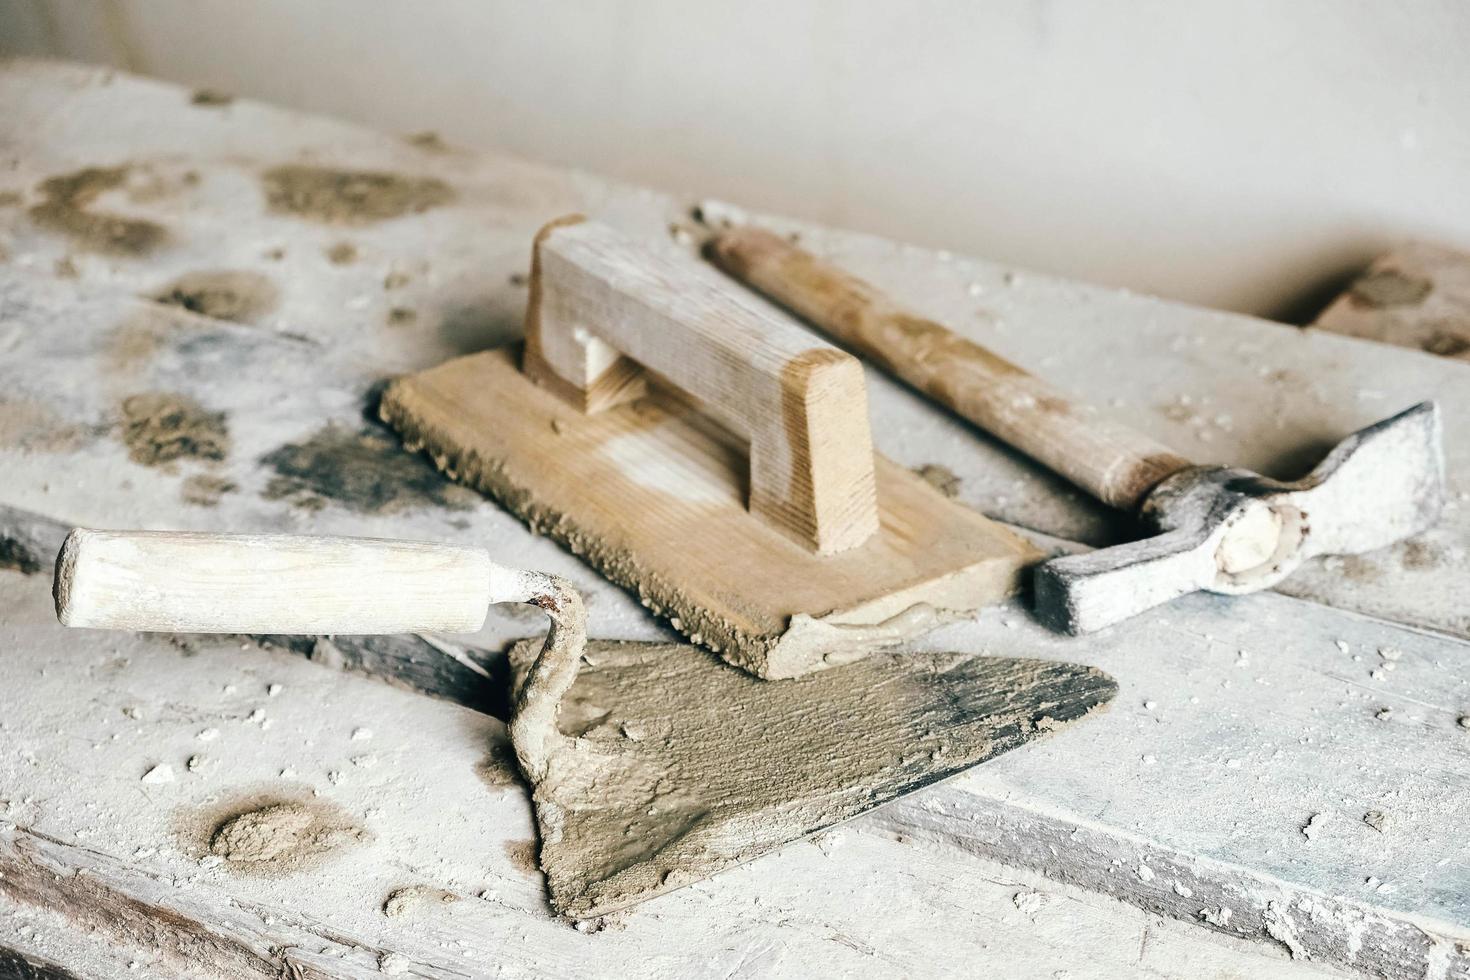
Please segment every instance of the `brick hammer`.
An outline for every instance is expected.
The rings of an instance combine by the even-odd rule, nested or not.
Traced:
[[[1153,536],[1105,549],[1053,559],[1036,569],[1036,615],[1052,629],[1075,634],[1096,631],[1195,590],[1236,595],[1274,587],[1312,556],[1369,552],[1426,530],[1436,522],[1444,502],[1444,466],[1438,406],[1426,401],[1346,437],[1303,479],[1283,483],[1237,467],[1197,465],[1159,443],[1079,403],[1013,363],[933,321],[901,308],[876,288],[763,229],[738,227],[716,234],[705,253],[724,271],[808,320],[841,343],[1113,507],[1137,513]]]

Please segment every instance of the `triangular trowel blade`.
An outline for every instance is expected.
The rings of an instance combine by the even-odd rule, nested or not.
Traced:
[[[688,645],[594,641],[586,647],[585,664],[560,709],[559,728],[572,739],[552,757],[548,777],[532,787],[541,840],[540,858],[556,911],[579,920],[607,914],[702,879],[928,786],[1021,745],[1106,704],[1117,690],[1114,680],[1096,669],[1070,663],[949,653],[885,654],[790,681],[762,682]],[[540,648],[539,641],[518,645],[511,656],[521,667]]]

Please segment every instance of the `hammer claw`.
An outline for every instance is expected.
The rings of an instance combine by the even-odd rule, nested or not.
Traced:
[[[1424,531],[1435,524],[1444,504],[1444,466],[1438,409],[1434,402],[1425,402],[1346,437],[1305,479],[1289,485],[1281,496],[1304,515],[1310,530],[1303,538],[1303,555],[1358,554],[1380,548]]]

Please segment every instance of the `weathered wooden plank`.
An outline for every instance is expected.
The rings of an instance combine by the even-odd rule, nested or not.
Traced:
[[[0,87],[0,118],[17,163],[0,188],[20,193],[20,205],[0,208],[0,235],[12,267],[0,283],[4,502],[96,525],[379,534],[481,543],[500,559],[570,573],[588,596],[598,636],[653,639],[664,636],[635,603],[488,504],[465,498],[360,418],[364,401],[380,378],[513,335],[525,295],[506,270],[524,270],[530,233],[549,214],[581,208],[651,240],[684,211],[676,201],[488,156],[437,156],[358,129],[241,103],[216,116],[190,106],[180,90],[76,69],[6,67]],[[1323,921],[1355,902],[1373,911],[1315,932],[1302,949],[1352,967],[1361,954],[1393,976],[1449,967],[1465,926],[1452,800],[1462,798],[1465,646],[1268,595],[1245,600],[1197,600],[1081,646],[1051,648],[1018,611],[940,632],[932,641],[951,648],[1044,653],[1105,668],[1124,685],[1118,708],[1078,733],[1063,733],[945,791],[957,808],[933,860],[914,860],[903,881],[944,882],[924,912],[950,923],[974,882],[948,874],[993,806],[1006,805],[1015,820],[986,847],[1169,914],[1193,915],[1166,875],[1125,874],[1132,861],[1186,860],[1200,887],[1249,887],[1236,928],[1263,944],[1318,916],[1300,903],[1328,895]],[[1467,416],[1464,364],[1093,289],[857,236],[782,225],[905,301],[956,326],[1183,451],[1289,475],[1305,452],[1424,394],[1438,394],[1449,418]],[[907,465],[940,464],[959,478],[959,497],[1022,524],[1097,543],[1118,532],[1056,484],[878,377],[870,377],[877,447]],[[1450,629],[1463,612],[1466,434],[1450,426],[1450,469],[1460,504],[1438,536],[1372,564],[1322,568],[1320,597]],[[457,189],[459,201],[367,225],[272,211],[264,172],[304,158],[440,180]],[[124,160],[136,164],[123,186],[99,190],[93,203],[138,219],[167,222],[173,244],[140,258],[82,250],[75,235],[34,221],[47,178]],[[187,271],[266,270],[281,293],[274,313],[231,325],[120,300],[118,290],[197,302],[198,286],[164,290]],[[817,898],[785,880],[814,874],[800,862],[781,872],[735,872],[745,903],[762,894],[798,911],[868,899],[885,908],[893,877],[835,882],[836,897]],[[138,757],[92,756],[111,738],[107,728],[75,744],[95,787],[130,765],[119,796],[139,807]],[[899,958],[949,955],[894,930],[930,928],[907,919],[862,925],[891,938],[884,951]],[[416,783],[375,789],[377,800],[414,799],[413,814],[463,814]],[[473,646],[492,650],[540,625],[498,614]],[[195,399],[181,426],[154,423],[166,403],[126,398],[172,392]],[[1351,818],[1358,802],[1404,816],[1394,837]],[[43,713],[29,742],[44,747],[79,720]],[[1040,814],[1071,830],[1044,837],[1055,851],[1029,851]],[[133,689],[110,678],[87,690],[112,708]],[[685,927],[701,935],[719,915],[679,904]],[[772,925],[761,923],[730,948],[769,949]],[[485,935],[517,935],[520,917],[472,924]],[[556,966],[569,967],[558,933],[535,933]],[[360,258],[340,268],[322,253],[349,238]],[[423,306],[413,323],[386,322],[406,297]],[[350,907],[356,897],[307,892],[316,908]],[[398,199],[425,201],[423,184],[389,182]],[[436,840],[421,868],[445,854],[444,820],[432,818]],[[1424,927],[1433,945],[1401,943],[1403,922]],[[69,255],[82,281],[45,279]],[[37,646],[57,666],[76,656],[75,638],[65,649]],[[87,796],[71,795],[54,809],[87,816]],[[1378,647],[1403,651],[1410,665],[1388,670]],[[324,703],[347,701],[317,693],[309,724],[320,729]],[[288,277],[269,255],[282,246],[296,260]],[[222,453],[214,417],[223,411],[229,447]],[[260,757],[241,778],[278,779],[262,768]],[[231,671],[247,670],[263,654],[230,661]],[[1304,836],[1313,811],[1334,813]],[[401,266],[411,283],[383,288]],[[175,769],[192,736],[180,730]],[[828,931],[808,917],[792,930]],[[464,820],[500,820],[480,807]],[[829,961],[787,957],[798,968]]]
[[[1380,257],[1317,317],[1311,328],[1422,350],[1440,356],[1470,362],[1470,254],[1430,243],[1409,243]]]

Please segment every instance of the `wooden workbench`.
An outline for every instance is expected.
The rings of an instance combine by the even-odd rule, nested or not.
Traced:
[[[1470,506],[1470,366],[1426,354],[1160,302],[846,233],[768,220],[905,299],[1188,453],[1290,477],[1346,432],[1429,396],[1445,409],[1453,505],[1435,533],[1375,556],[1318,563],[1280,593],[1233,599],[1197,596],[1085,641],[1047,635],[1016,605],[925,637],[920,646],[1081,660],[1110,672],[1122,688],[1110,712],[820,838],[651,903],[588,935],[550,919],[529,854],[530,810],[504,759],[503,647],[541,624],[500,610],[462,651],[489,679],[419,638],[165,638],[61,630],[50,613],[48,564],[63,525],[305,531],[475,541],[505,562],[568,574],[588,598],[594,636],[653,639],[666,635],[635,601],[489,503],[443,480],[365,416],[383,379],[518,335],[531,234],[549,217],[578,210],[675,250],[694,201],[337,123],[90,69],[18,61],[0,67],[0,506],[0,945],[1,955],[105,977],[145,966],[151,975],[413,975],[951,973],[1206,976],[1311,974],[1316,966],[1390,977],[1461,976],[1470,964],[1470,851],[1462,821],[1470,791],[1470,630]],[[952,471],[962,500],[1064,548],[1109,542],[1128,530],[1054,479],[877,375],[870,377],[875,442],[892,459]],[[199,831],[235,808],[277,799],[326,808],[354,834],[327,864],[289,874],[255,875],[210,859]],[[456,899],[399,903],[383,913],[390,894],[419,885]]]

